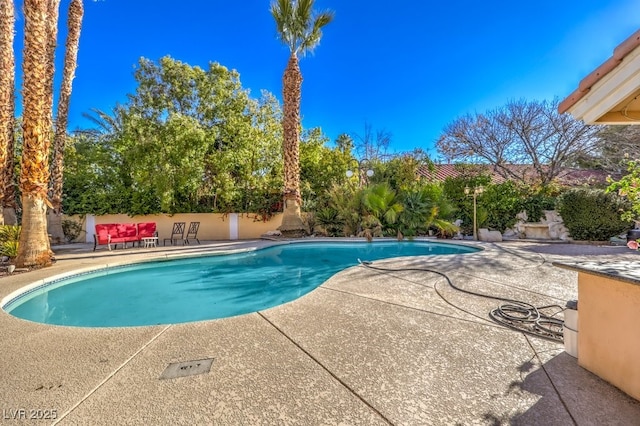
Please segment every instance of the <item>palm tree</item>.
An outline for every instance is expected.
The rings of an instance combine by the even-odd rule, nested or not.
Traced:
[[[325,11],[318,13],[313,12],[314,0],[277,0],[271,3],[271,13],[275,20],[278,34],[281,41],[290,49],[290,56],[283,77],[283,145],[284,167],[284,199],[285,209],[280,230],[284,233],[292,236],[301,235],[306,232],[306,227],[303,223],[300,214],[301,199],[300,184],[299,149],[300,113],[300,103],[302,78],[298,61],[298,55],[304,56],[307,52],[311,52],[319,43],[322,35],[321,29],[332,21],[334,15],[332,11]]]
[[[15,191],[13,187],[14,149],[14,134],[15,92],[14,88],[15,80],[15,64],[13,43],[14,39],[15,13],[14,0],[0,0],[0,224],[17,224],[17,219],[15,213]]]
[[[46,115],[52,113],[47,108],[47,61],[48,39],[47,22],[48,0],[24,0],[25,29],[23,69],[23,149],[21,166],[20,187],[22,194],[22,229],[16,261],[17,267],[49,266],[52,262],[52,254],[49,244],[46,219],[47,205],[47,193],[49,173],[48,168],[48,143],[50,130],[47,126],[48,120]]]
[[[354,236],[359,235],[362,230],[362,218],[365,213],[365,207],[363,204],[363,189],[348,185],[339,185],[335,184],[328,194],[329,198],[329,208],[336,211],[336,220],[333,225],[337,227],[336,231],[340,228],[344,236]],[[325,221],[324,225],[328,225]],[[321,213],[326,216],[326,213]]]
[[[107,137],[122,133],[124,129],[122,111],[121,107],[112,108],[111,116],[108,112],[95,108],[90,108],[90,112],[82,112],[83,117],[93,123],[95,128],[79,130],[79,132],[88,134],[97,138],[102,137]]]
[[[68,31],[62,81],[59,98],[54,140],[54,150],[51,175],[52,189],[52,213],[49,217],[49,229],[54,241],[64,242],[61,217],[62,209],[64,152],[67,138],[67,129],[70,99],[72,88],[72,84],[77,64],[77,57],[83,13],[83,5],[82,0],[72,0],[69,6],[67,23]]]
[[[55,71],[55,52],[57,45],[57,27],[58,21],[60,0],[48,0],[46,23],[47,41],[46,82],[46,99],[47,105],[46,107],[49,112],[46,117],[47,121],[47,127],[52,130],[53,128],[52,122],[53,100],[53,79]],[[47,143],[50,144],[50,137],[47,137]]]
[[[404,210],[403,204],[399,201],[395,192],[388,183],[384,182],[370,187],[365,190],[363,196],[363,203],[368,212],[363,221],[363,235],[370,241],[373,236],[381,236],[386,232],[392,231],[397,231],[395,225],[401,212]],[[401,238],[399,233],[397,238]]]
[[[459,230],[457,226],[448,220],[452,215],[454,211],[454,207],[446,197],[441,185],[431,184],[427,184],[422,186],[411,188],[403,193],[402,202],[405,208],[401,213],[398,219],[398,229],[400,234],[410,238],[420,233],[426,233],[430,228],[434,228],[441,234],[446,235],[450,235]]]

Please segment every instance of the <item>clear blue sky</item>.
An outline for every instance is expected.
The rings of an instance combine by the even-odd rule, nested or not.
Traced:
[[[355,0],[316,0],[316,9],[335,10],[335,20],[326,27],[320,44],[313,54],[301,59],[303,78],[301,111],[305,128],[320,126],[333,141],[340,133],[363,134],[366,121],[377,130],[386,130],[392,133],[391,150],[404,151],[420,147],[435,155],[433,145],[445,125],[463,114],[481,112],[501,106],[513,99],[543,100],[566,96],[575,89],[581,79],[609,57],[615,47],[640,27],[640,0],[543,0],[519,2],[459,0],[455,2]],[[90,126],[81,114],[95,108],[109,111],[136,89],[132,69],[141,55],[154,61],[166,55],[190,64],[204,66],[211,60],[239,71],[242,84],[257,97],[263,88],[281,98],[281,79],[289,51],[277,40],[268,0],[99,0],[85,0],[85,11],[76,76],[71,103],[70,129]],[[64,46],[66,31],[64,24],[69,0],[62,0],[59,45]],[[18,27],[16,46],[19,61],[22,42],[22,1],[18,1]],[[58,55],[60,76],[64,51],[60,48]]]

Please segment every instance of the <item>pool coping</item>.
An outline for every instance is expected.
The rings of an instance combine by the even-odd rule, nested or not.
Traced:
[[[167,253],[148,258],[97,265],[64,272],[26,285],[17,289],[0,299],[0,310],[10,314],[7,309],[18,301],[45,288],[55,289],[57,286],[50,287],[59,282],[62,286],[64,281],[85,275],[103,272],[107,273],[111,270],[147,263],[164,262],[182,259],[230,255],[262,250],[280,245],[323,243],[355,243],[396,242],[398,239],[388,238],[378,238],[374,241],[369,242],[364,239],[344,238],[314,238],[302,240],[268,240],[269,244],[259,247],[242,248],[210,252],[182,253]],[[438,241],[431,238],[417,238],[406,241],[425,242],[434,244],[447,245],[473,246],[474,245],[455,242]],[[142,327],[146,325],[123,326],[126,327]],[[67,325],[49,324],[55,326],[65,326]],[[473,247],[481,251],[482,247]],[[463,254],[473,254],[471,253],[459,253]]]
[[[181,254],[163,254],[155,257],[130,261],[123,261],[92,266],[65,272],[28,284],[3,297],[0,301],[0,310],[5,311],[7,307],[31,293],[59,282],[89,274],[112,270],[145,263],[162,262],[180,259],[227,255],[231,254],[255,251],[264,248],[250,248],[246,249],[238,249],[205,254],[203,253]]]

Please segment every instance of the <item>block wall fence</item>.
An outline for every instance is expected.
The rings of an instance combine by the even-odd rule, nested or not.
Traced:
[[[187,228],[190,222],[200,222],[198,240],[239,240],[256,239],[266,232],[275,230],[281,225],[282,213],[276,214],[267,221],[260,219],[256,214],[246,213],[242,214],[234,213],[227,214],[211,213],[187,213],[171,215],[162,214],[158,215],[130,216],[123,214],[104,215],[98,216],[91,215],[81,216],[68,216],[67,218],[81,223],[83,231],[76,241],[81,242],[92,242],[96,224],[156,222],[160,245],[165,237],[169,239],[174,222],[185,222]]]

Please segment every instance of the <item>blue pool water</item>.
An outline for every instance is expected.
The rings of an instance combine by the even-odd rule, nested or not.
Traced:
[[[405,256],[455,254],[469,253],[479,250],[466,246],[425,242],[376,242],[372,243],[303,243],[282,245],[244,253],[137,264],[124,267],[106,269],[57,282],[13,299],[3,309],[17,317],[37,322],[60,325],[92,327],[137,326],[179,323],[228,317],[263,310],[296,299],[314,289],[338,271],[357,264],[359,259],[368,260]]]

